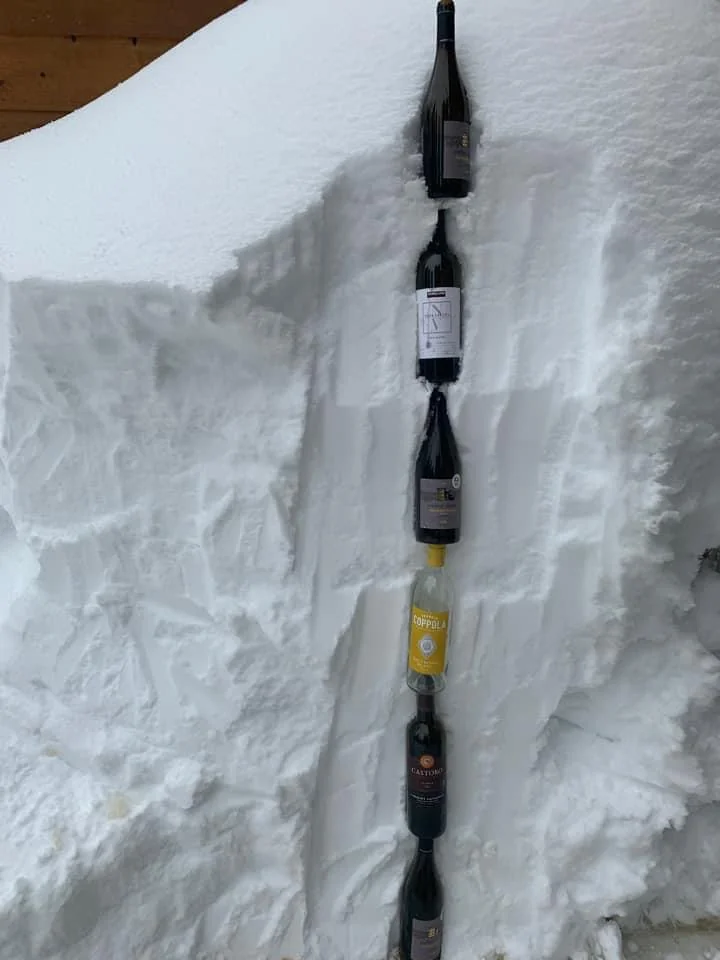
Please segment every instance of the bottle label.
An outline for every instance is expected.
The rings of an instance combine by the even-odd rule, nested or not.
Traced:
[[[410,960],[437,960],[441,957],[443,925],[442,915],[434,920],[428,921],[413,919],[412,924],[412,930],[410,956]]]
[[[417,673],[428,676],[436,676],[445,673],[447,645],[449,611],[427,611],[413,605],[411,612],[411,621],[409,651],[409,668]]]
[[[421,479],[419,494],[419,525],[421,529],[438,530],[458,530],[460,526],[460,491],[461,481],[460,474],[455,474],[452,478],[434,479]]]
[[[469,181],[471,172],[470,155],[470,124],[466,122],[445,120],[443,124],[443,179],[456,179]]]
[[[446,789],[446,771],[441,759],[429,753],[424,753],[418,756],[412,756],[408,758],[408,790],[412,799],[422,805],[434,805],[440,803],[445,799]]]
[[[461,291],[459,287],[421,288],[416,291],[418,330],[418,358],[422,360],[461,357]]]

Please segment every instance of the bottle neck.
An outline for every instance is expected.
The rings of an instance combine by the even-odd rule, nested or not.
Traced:
[[[446,209],[441,207],[438,211],[437,221],[432,239],[435,246],[447,247],[446,226]]]
[[[436,387],[433,388],[428,401],[428,406],[423,430],[425,437],[429,436],[435,420],[437,416],[437,398],[435,394]]]
[[[419,839],[417,849],[419,854],[432,855],[434,851],[434,841],[431,839]]]
[[[429,403],[429,420],[431,425],[433,421],[441,420],[447,416],[447,404],[445,395],[440,386],[434,386],[431,393]]]
[[[446,550],[444,545],[428,544],[426,550],[426,562],[428,567],[435,568],[440,568],[444,566],[445,562]]]
[[[431,694],[417,694],[417,708],[416,706],[418,720],[429,721],[434,718],[434,696]]]
[[[454,4],[445,0],[440,0],[437,9],[437,48],[454,48],[455,44],[455,11]]]

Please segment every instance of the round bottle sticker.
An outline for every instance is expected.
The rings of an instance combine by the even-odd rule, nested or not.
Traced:
[[[459,489],[461,485],[461,478],[460,474],[455,474],[452,478],[451,482],[452,486],[455,490]]]
[[[419,646],[422,653],[427,659],[432,656],[436,649],[436,645],[433,639],[429,634],[425,634],[419,642]]]

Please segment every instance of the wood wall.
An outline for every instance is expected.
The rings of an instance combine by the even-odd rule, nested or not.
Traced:
[[[55,119],[87,103],[130,76],[175,44],[220,15],[238,5],[243,0],[0,0],[0,140],[4,140]]]

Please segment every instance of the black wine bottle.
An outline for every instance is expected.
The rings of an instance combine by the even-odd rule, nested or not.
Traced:
[[[443,924],[443,894],[440,880],[434,861],[433,840],[419,839],[417,850],[403,885],[400,914],[401,923],[400,953],[403,960],[441,960]]]
[[[453,0],[439,0],[437,7],[437,37],[435,61],[421,110],[421,148],[424,174],[428,196],[435,199],[465,197],[469,193],[471,177],[470,133],[471,111],[467,92],[461,78],[455,51],[455,6]]]
[[[424,379],[433,384],[451,383],[457,380],[461,371],[463,338],[462,309],[462,271],[460,261],[448,244],[446,234],[446,211],[440,208],[432,238],[420,255],[416,269],[417,332],[417,352],[416,377]]]
[[[414,525],[416,541],[427,544],[445,545],[459,542],[461,533],[461,460],[448,414],[445,395],[439,387],[435,387],[431,393],[423,436],[416,459],[415,472]]]
[[[406,817],[409,831],[416,837],[426,839],[436,839],[446,831],[446,741],[444,728],[434,709],[434,696],[426,694],[417,694],[417,715],[406,725]]]

